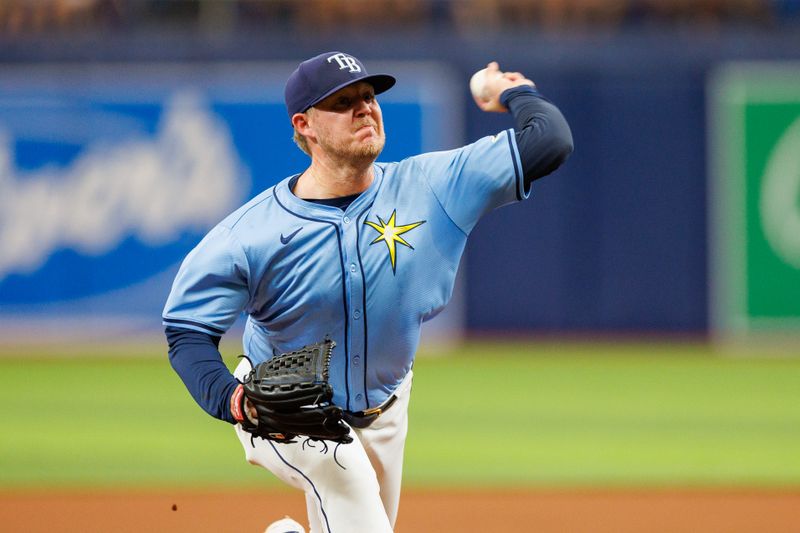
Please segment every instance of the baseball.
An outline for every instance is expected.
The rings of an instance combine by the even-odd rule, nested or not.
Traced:
[[[473,96],[477,99],[483,101],[488,100],[486,93],[486,87],[487,69],[485,68],[474,73],[470,80],[470,89]]]

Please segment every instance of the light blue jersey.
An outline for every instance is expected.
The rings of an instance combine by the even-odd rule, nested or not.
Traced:
[[[289,177],[248,202],[217,225],[184,260],[164,309],[164,323],[220,336],[229,329],[243,310],[248,315],[243,338],[244,353],[256,364],[276,354],[298,348],[330,336],[336,343],[329,374],[336,404],[350,411],[361,411],[381,404],[399,385],[411,367],[419,341],[421,323],[437,314],[449,300],[467,236],[484,212],[527,197],[514,132],[510,129],[456,150],[424,154],[395,163],[375,163],[373,183],[345,210],[302,200],[290,192]]]

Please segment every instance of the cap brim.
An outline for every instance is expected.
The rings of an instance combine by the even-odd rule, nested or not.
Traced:
[[[347,86],[360,82],[366,82],[372,85],[376,95],[384,92],[395,86],[396,80],[393,76],[385,74],[375,74],[356,79],[350,80],[333,88],[308,105],[304,112],[337,91]]]
[[[375,90],[375,94],[380,94],[388,90],[394,86],[397,80],[393,76],[384,74],[377,74],[375,75],[371,75],[359,81],[365,81],[371,84]]]

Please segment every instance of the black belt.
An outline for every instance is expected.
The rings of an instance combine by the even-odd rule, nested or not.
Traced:
[[[363,429],[368,427],[382,414],[392,406],[397,399],[397,396],[393,394],[384,403],[377,407],[358,412],[344,411],[343,416],[344,420],[352,427],[359,429]]]

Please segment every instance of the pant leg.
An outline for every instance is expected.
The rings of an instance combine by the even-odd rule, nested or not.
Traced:
[[[295,443],[284,444],[258,438],[254,439],[237,424],[235,429],[249,463],[266,468],[287,484],[305,492],[311,533],[391,533],[392,528],[381,498],[378,479],[365,450],[356,433],[352,443],[338,446],[334,443],[307,441],[299,437]],[[239,377],[249,370],[249,363],[244,360],[234,374]]]
[[[375,472],[380,486],[380,495],[386,513],[393,529],[397,518],[401,490],[404,449],[408,428],[408,409],[413,375],[411,370],[395,392],[398,400],[369,427],[362,430],[353,430],[358,434]]]

